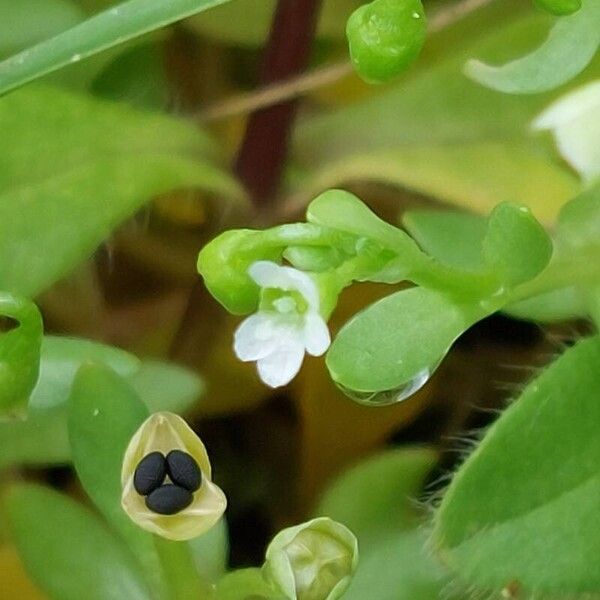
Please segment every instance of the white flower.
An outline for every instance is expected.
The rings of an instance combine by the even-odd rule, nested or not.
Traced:
[[[541,130],[552,130],[558,147],[562,155],[579,173],[584,179],[589,180],[600,175],[600,80],[588,84],[561,98],[544,111],[533,123],[533,128]]]
[[[248,272],[250,276],[262,289],[261,305],[259,311],[244,320],[235,333],[234,348],[236,355],[243,361],[256,361],[259,375],[263,382],[273,388],[283,386],[293,379],[300,369],[305,351],[314,356],[321,356],[330,345],[330,335],[326,324],[319,312],[319,295],[317,286],[310,276],[292,267],[281,266],[269,261],[257,261],[251,265]]]

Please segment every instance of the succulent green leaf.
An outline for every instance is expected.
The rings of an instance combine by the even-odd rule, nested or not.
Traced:
[[[153,196],[180,188],[199,187],[231,198],[236,197],[237,184],[207,159],[198,159],[210,151],[210,141],[192,125],[176,119],[45,87],[32,87],[0,99],[0,128],[11,143],[0,156],[0,288],[32,297],[66,274],[76,265],[90,255],[112,230],[137,211]],[[31,160],[31,147],[36,149],[35,160]]]
[[[375,0],[358,8],[348,19],[346,31],[351,58],[358,74],[366,81],[372,83],[382,83],[401,73],[417,58],[424,44],[427,29],[425,14],[421,0]]]
[[[21,484],[10,489],[6,500],[8,516],[15,541],[25,567],[30,576],[47,595],[54,600],[103,600],[121,598],[132,600],[150,600],[152,596],[132,557],[120,543],[92,513],[64,495],[38,485]]]
[[[488,220],[488,227],[482,243],[483,256],[487,265],[494,270],[498,277],[509,286],[519,284],[532,279],[542,271],[549,263],[553,250],[552,242],[545,230],[526,207],[506,202],[497,206],[492,212]]]
[[[72,386],[68,410],[68,428],[72,459],[80,481],[88,494],[109,522],[124,539],[156,585],[166,585],[161,580],[161,567],[152,536],[134,525],[121,508],[121,472],[123,457],[130,439],[149,414],[148,409],[126,381],[108,367],[98,364],[86,363],[79,370]]]
[[[482,245],[487,227],[487,219],[479,215],[449,211],[418,210],[405,212],[402,218],[403,225],[424,251],[441,263],[455,268],[475,271],[480,270],[484,267],[482,256]]]
[[[88,362],[95,362],[104,364],[123,376],[130,376],[139,371],[141,367],[141,362],[138,358],[127,352],[117,348],[89,340],[79,338],[52,336],[48,335],[43,338],[41,349],[40,375],[29,402],[30,409],[39,410],[50,409],[65,403],[69,395],[74,377],[82,364]]]
[[[466,585],[484,591],[501,591],[509,582],[517,581],[525,594],[579,596],[600,592],[600,572],[596,567],[600,544],[596,526],[598,515],[600,444],[596,426],[600,417],[600,381],[597,376],[600,365],[600,337],[593,337],[579,342],[569,349],[527,386],[522,394],[500,417],[488,431],[480,444],[456,474],[435,517],[434,541],[445,562]]]
[[[378,392],[396,390],[401,397],[403,389],[412,389],[418,382],[423,385],[445,355],[457,337],[471,325],[493,311],[494,307],[475,301],[471,303],[460,303],[439,292],[424,288],[413,288],[397,292],[375,303],[354,317],[343,327],[334,341],[327,355],[327,365],[333,379],[350,391],[363,392]]]
[[[503,309],[504,313],[517,318],[542,322],[549,322],[565,321],[580,318],[586,318],[589,314],[589,306],[584,292],[576,286],[569,286],[560,288],[510,304]]]
[[[505,93],[526,94],[538,93],[552,89],[570,80],[578,74],[590,63],[600,44],[600,4],[595,0],[584,0],[581,9],[576,13],[558,20],[544,43],[530,54],[501,66],[491,66],[478,60],[471,60],[466,64],[465,71],[468,76],[485,86]]]
[[[0,63],[0,95],[26,83],[65,66],[79,61],[109,48],[223,3],[228,0],[172,0],[167,3],[161,0],[128,0],[112,7],[63,32]]]
[[[307,209],[307,221],[319,225],[349,233],[376,241],[384,247],[393,250],[398,253],[408,262],[420,259],[421,254],[417,246],[406,233],[381,219],[374,213],[357,197],[346,191],[333,189],[322,193],[310,203]]]
[[[75,375],[82,364],[86,362],[102,363],[126,379],[141,398],[150,412],[160,411],[185,412],[198,400],[203,388],[201,380],[194,374],[176,365],[153,360],[141,361],[132,355],[116,348],[81,339],[45,336],[42,346],[39,381],[31,395],[27,421],[0,422],[0,469],[18,465],[40,466],[71,463],[71,453],[68,439],[66,405]]]
[[[30,395],[38,380],[40,360],[40,350],[43,333],[43,327],[42,318],[36,305],[28,300],[0,291],[0,415],[22,415],[25,411]]]

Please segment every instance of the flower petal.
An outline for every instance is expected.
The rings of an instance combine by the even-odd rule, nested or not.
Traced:
[[[270,355],[257,361],[257,367],[260,378],[264,383],[273,388],[284,386],[292,380],[299,371],[304,357],[304,345],[301,339],[296,338],[292,340],[288,340]]]
[[[313,356],[320,356],[325,353],[331,343],[330,334],[326,323],[322,317],[316,313],[310,312],[305,315],[305,320],[303,334],[304,344],[307,352]]]
[[[250,277],[262,288],[276,288],[288,291],[297,291],[305,298],[309,305],[314,310],[318,310],[319,304],[319,296],[317,286],[311,277],[305,273],[292,267],[282,266],[270,261],[257,261],[251,265],[248,272]]]
[[[278,344],[277,328],[273,320],[273,315],[259,312],[259,313],[252,315],[243,321],[237,329],[234,335],[234,351],[239,359],[246,362],[260,359],[272,353],[276,348]]]

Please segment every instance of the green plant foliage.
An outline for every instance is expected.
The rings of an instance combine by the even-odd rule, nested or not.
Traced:
[[[11,294],[0,292],[0,414],[22,414],[25,410],[30,394],[38,380],[43,327],[42,319],[38,309],[34,303]],[[3,325],[7,326],[5,331]]]
[[[599,407],[597,400],[600,390],[597,374],[600,361],[600,337],[581,341],[567,351],[531,383],[490,429],[480,445],[456,474],[436,515],[434,540],[445,561],[466,584],[489,591],[500,590],[511,581],[518,581],[524,591],[539,594],[582,594],[600,591],[600,573],[595,565],[600,543],[595,525],[597,518],[597,499],[600,483],[597,466],[600,456],[600,445],[596,431]]]
[[[179,366],[159,361],[141,361],[132,355],[116,348],[81,339],[47,336],[43,339],[40,366],[40,378],[31,395],[27,420],[16,422],[0,422],[0,469],[20,464],[38,466],[70,463],[71,454],[67,430],[66,404],[70,394],[74,377],[82,364],[91,362],[104,364],[119,375],[124,377],[141,398],[150,412],[162,410],[173,412],[186,412],[203,393],[203,384],[198,376]]]
[[[580,9],[582,5],[582,0],[535,0],[536,5],[554,15],[561,16],[572,14]]]
[[[261,46],[267,37],[276,5],[276,0],[232,0],[195,16],[186,21],[190,28],[202,35],[225,44],[252,48]],[[319,39],[325,41],[339,40],[343,38],[345,24],[352,11],[362,4],[361,0],[323,0],[316,33]],[[240,19],[239,15],[244,15],[244,19]]]
[[[50,409],[65,403],[69,395],[74,377],[81,365],[87,362],[99,362],[108,366],[123,376],[130,376],[139,372],[142,367],[141,361],[131,354],[117,348],[88,340],[78,338],[51,336],[44,336],[41,346],[40,373],[39,378],[29,401],[29,408],[39,410]]]
[[[449,211],[408,211],[402,215],[402,223],[405,228],[425,252],[442,263],[454,268],[477,271],[483,269],[484,265],[482,258],[482,246],[488,225],[487,219],[479,215]]]
[[[328,488],[317,509],[317,514],[329,516],[347,525],[357,535],[361,556],[357,572],[343,600],[428,600],[439,597],[449,577],[437,563],[428,556],[425,547],[425,536],[419,527],[419,514],[416,503],[425,477],[435,461],[435,453],[426,449],[400,449],[387,451],[348,470]]]
[[[577,75],[590,63],[596,52],[600,43],[600,5],[594,0],[584,0],[581,9],[571,16],[562,18],[556,23],[545,42],[537,49],[524,57],[499,67],[491,66],[478,60],[470,60],[465,67],[466,74],[483,85],[502,92],[517,94],[531,94],[550,90],[568,81]],[[544,1],[545,7],[563,5],[567,3]]]
[[[0,99],[0,127],[11,143],[0,158],[0,288],[30,296],[37,294],[64,275],[93,252],[121,222],[132,215],[153,196],[179,188],[194,187],[239,198],[239,190],[234,181],[208,159],[197,159],[210,153],[211,141],[194,127],[180,120],[46,87],[33,87]],[[36,148],[35,161],[28,160],[32,148]]]
[[[306,119],[300,123],[293,140],[294,158],[307,174],[297,179],[297,192],[308,199],[327,188],[358,180],[373,180],[406,188],[485,214],[500,202],[514,197],[531,208],[541,221],[552,222],[560,206],[577,192],[578,185],[572,174],[552,157],[545,139],[529,135],[530,122],[552,101],[552,96],[539,94],[517,98],[493,92],[465,78],[461,71],[465,61],[476,55],[491,61],[504,61],[530,49],[547,28],[547,17],[541,13],[532,14],[525,2],[506,0],[483,9],[442,33],[429,38],[418,68],[411,70],[395,84],[378,94]],[[592,77],[598,68],[596,61],[589,71]]]
[[[152,595],[130,555],[120,543],[91,512],[59,493],[37,485],[21,484],[11,489],[6,500],[11,528],[18,548],[28,573],[52,600],[106,600],[110,598],[127,598],[131,600],[150,600]]]
[[[74,26],[84,18],[84,12],[74,3],[69,0],[22,0],[15,2],[8,0],[1,0],[0,5],[0,13],[3,17],[0,23],[0,58],[4,58],[25,48]]]
[[[505,203],[498,205],[489,216],[487,231],[482,243],[483,256],[487,264],[503,281],[512,286],[534,278],[548,265],[552,254],[552,243],[548,235],[526,207],[510,203]]]
[[[327,365],[334,380],[350,390],[366,392],[411,388],[416,379],[426,381],[445,355],[457,337],[469,326],[493,311],[493,308],[482,307],[478,302],[459,304],[446,295],[426,288],[414,288],[397,292],[377,302],[357,315],[344,326],[333,343],[327,355]]]
[[[359,75],[368,83],[382,83],[389,80],[403,71],[417,58],[424,44],[426,33],[426,21],[424,9],[420,0],[374,0],[357,9],[349,18],[346,29],[351,59]]]
[[[77,62],[112,47],[227,1],[228,0],[173,0],[167,4],[159,0],[128,0],[92,17],[85,21],[50,39],[23,51],[0,64],[0,95],[33,80],[67,65]]]

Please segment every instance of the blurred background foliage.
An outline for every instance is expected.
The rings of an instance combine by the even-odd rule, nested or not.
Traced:
[[[374,409],[352,403],[333,385],[322,359],[307,359],[299,377],[286,389],[274,392],[260,384],[252,367],[236,360],[230,344],[238,319],[226,314],[198,283],[195,265],[198,249],[219,232],[237,226],[262,226],[301,219],[308,200],[327,187],[340,186],[355,192],[380,215],[395,223],[407,208],[453,207],[484,214],[500,201],[514,199],[529,206],[541,221],[551,225],[561,205],[579,190],[579,180],[558,155],[548,135],[531,132],[530,121],[558,95],[600,74],[598,58],[574,81],[551,93],[512,97],[481,87],[461,74],[466,59],[475,56],[496,64],[521,55],[544,38],[553,19],[522,0],[463,2],[462,14],[450,13],[452,2],[431,0],[425,6],[435,24],[417,64],[393,83],[374,87],[365,84],[348,68],[344,24],[360,0],[325,0],[310,61],[309,76],[298,92],[301,101],[281,187],[267,209],[252,202],[232,169],[247,122],[248,93],[258,106],[270,98],[258,91],[261,54],[273,15],[275,0],[233,0],[227,4],[66,67],[0,99],[0,286],[37,299],[48,333],[82,337],[122,348],[145,359],[126,375],[150,406],[165,406],[160,390],[168,390],[171,407],[186,414],[209,448],[217,480],[229,498],[230,561],[235,567],[258,564],[268,538],[282,527],[323,511],[359,532],[368,525],[353,522],[336,496],[353,494],[352,478],[327,486],[349,467],[370,458],[361,468],[402,472],[410,496],[421,497],[425,480],[430,494],[461,456],[465,432],[484,426],[531,374],[581,331],[580,323],[558,324],[547,330],[501,316],[490,317],[466,332],[426,388],[398,406]],[[20,424],[0,423],[0,476],[4,483],[25,478],[42,481],[79,497],[83,496],[69,463],[69,449],[60,408]],[[107,0],[0,0],[0,60],[62,31],[112,4]],[[28,580],[0,522],[0,598],[43,598]],[[362,307],[383,295],[383,285],[360,285],[345,293],[331,323],[333,333]],[[403,531],[393,570],[420,553],[422,535],[407,515],[385,531]],[[435,598],[446,582],[435,565],[421,566],[407,599]],[[389,538],[368,531],[361,559],[365,564],[391,552]],[[348,598],[366,598],[374,571],[362,566]],[[169,357],[202,377],[203,385],[188,371],[174,372],[162,362],[156,370],[144,366]],[[415,446],[428,448],[373,457],[385,449]],[[74,353],[80,362],[90,352],[117,352],[79,347]]]

